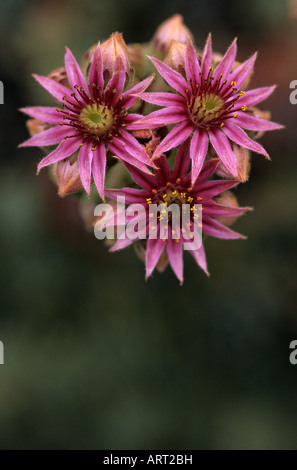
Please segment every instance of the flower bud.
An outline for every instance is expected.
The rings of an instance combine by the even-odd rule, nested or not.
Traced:
[[[242,183],[246,182],[248,180],[251,166],[250,152],[249,150],[234,143],[231,143],[232,148],[236,161],[238,176],[237,180]],[[217,175],[223,178],[230,179],[235,179],[230,173],[223,163],[220,161],[216,170]]]
[[[58,192],[61,197],[80,191],[83,187],[80,177],[80,175],[77,155],[73,154],[71,157],[57,162],[52,165],[52,174],[56,183],[58,187]]]
[[[67,75],[66,70],[64,66],[63,66],[53,70],[48,76],[50,78],[58,83],[63,84],[61,85],[67,86],[69,85]]]
[[[110,37],[110,38],[103,42],[101,45],[103,61],[104,76],[107,81],[113,74],[116,68],[116,64],[118,57],[121,59],[126,75],[127,79],[131,78],[133,71],[131,67],[127,46],[123,38],[121,33],[115,32]]]
[[[176,14],[164,22],[158,27],[152,40],[152,44],[155,51],[159,57],[164,58],[167,53],[168,53],[172,40],[177,41],[182,43],[186,43],[188,36],[192,39],[192,35],[189,29],[184,25],[182,15]]]
[[[185,75],[185,62],[186,44],[184,43],[173,40],[171,43],[170,47],[164,61],[167,65],[176,71],[184,75]]]
[[[133,44],[129,44],[127,45],[128,55],[131,67],[134,69],[136,76],[140,77],[141,78],[149,74],[149,70],[147,73],[148,64],[149,62],[146,57],[146,52],[145,47],[140,44],[134,43]]]
[[[26,125],[30,135],[32,137],[50,128],[51,126],[50,124],[46,123],[45,122],[38,119],[29,119],[26,121]]]
[[[213,199],[216,203],[221,204],[226,206],[230,206],[235,208],[239,207],[239,205],[237,199],[233,193],[228,190],[223,192],[218,196]],[[216,220],[224,225],[229,226],[233,224],[237,219],[240,215],[234,215],[230,216],[216,216]]]

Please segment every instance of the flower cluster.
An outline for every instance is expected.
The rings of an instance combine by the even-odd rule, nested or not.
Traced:
[[[121,215],[126,215],[125,225],[135,222],[142,227],[141,236],[120,237],[112,242],[111,252],[133,244],[139,257],[145,261],[147,278],[156,268],[162,272],[169,262],[178,279],[183,283],[183,250],[198,230],[202,235],[199,244],[187,249],[201,268],[208,274],[204,245],[206,235],[227,239],[245,238],[229,227],[248,207],[241,208],[230,189],[248,180],[251,163],[250,150],[269,158],[266,151],[256,140],[265,132],[283,127],[270,121],[270,114],[259,110],[256,105],[271,95],[275,86],[247,90],[256,58],[256,54],[241,64],[236,61],[237,44],[235,39],[223,57],[214,51],[210,34],[203,49],[195,48],[191,31],[184,25],[181,15],[175,15],[160,25],[149,44],[126,44],[121,34],[115,32],[106,42],[95,44],[86,52],[80,65],[66,47],[65,65],[45,76],[33,75],[38,83],[50,93],[56,103],[54,107],[29,107],[20,109],[31,118],[27,123],[31,138],[19,146],[38,146],[47,154],[38,165],[37,172],[49,165],[60,196],[76,193],[80,199],[87,193],[90,208],[102,201],[110,201],[110,216],[98,218],[102,232],[112,225],[119,233]],[[174,206],[182,212],[188,209],[189,219],[186,225],[167,211]],[[154,205],[160,212],[154,226],[149,222],[153,215],[149,209]],[[131,204],[143,208],[142,215],[137,218],[131,211]],[[125,197],[125,208],[116,207],[116,199]],[[166,213],[166,237],[161,226]],[[198,214],[197,203],[201,210]]]

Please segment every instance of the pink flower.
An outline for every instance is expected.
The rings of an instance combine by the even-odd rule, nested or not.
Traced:
[[[192,184],[195,181],[201,170],[210,142],[216,152],[233,177],[237,178],[236,160],[230,144],[232,142],[270,158],[264,148],[248,136],[243,129],[255,131],[262,131],[279,129],[283,126],[255,117],[249,113],[249,108],[266,99],[273,91],[275,87],[258,88],[245,93],[241,88],[251,72],[256,58],[256,54],[231,72],[236,56],[236,39],[232,44],[215,69],[212,65],[212,53],[211,36],[208,37],[200,64],[192,42],[188,38],[185,54],[185,77],[158,59],[150,58],[161,75],[178,93],[144,93],[138,94],[142,99],[150,103],[165,107],[146,116],[132,125],[134,129],[142,127],[154,128],[178,123],[164,139],[154,153],[154,158],[184,142],[191,134],[191,142],[190,155],[192,162]]]
[[[216,218],[223,217],[235,217],[250,209],[237,207],[232,201],[232,205],[226,205],[215,202],[214,198],[239,183],[233,180],[209,180],[216,170],[220,159],[212,159],[205,163],[195,183],[191,186],[191,176],[188,172],[190,161],[189,141],[188,141],[179,148],[173,171],[171,171],[166,158],[163,154],[158,160],[158,168],[154,176],[139,171],[128,165],[128,169],[135,182],[143,189],[126,188],[120,189],[106,189],[105,194],[114,200],[119,196],[125,196],[126,204],[141,204],[145,209],[145,216],[144,225],[148,223],[150,215],[149,209],[150,205],[163,203],[171,204],[175,203],[180,206],[186,204],[190,206],[191,220],[190,224],[192,229],[201,228],[203,233],[222,239],[236,239],[245,237],[219,222]],[[181,223],[179,228],[180,238],[176,240],[173,236],[177,229],[173,224],[173,219],[168,219],[168,239],[160,237],[160,219],[156,228],[157,238],[148,237],[145,257],[146,267],[146,278],[149,277],[166,251],[173,270],[179,280],[183,283],[183,246],[190,240]],[[205,254],[203,245],[197,249],[188,250],[199,266],[208,274]],[[117,240],[111,251],[116,251],[132,244],[135,240],[126,238]],[[202,204],[203,215],[202,220],[195,215],[194,204]]]
[[[63,104],[63,108],[39,107],[22,108],[23,112],[32,117],[50,123],[52,127],[24,142],[21,146],[37,146],[42,147],[59,144],[57,148],[44,158],[38,165],[38,172],[44,167],[69,157],[79,150],[78,157],[80,177],[86,191],[89,195],[92,175],[99,193],[103,198],[106,163],[106,150],[109,150],[121,160],[130,164],[145,172],[150,172],[145,165],[154,166],[141,144],[127,131],[135,120],[139,120],[140,115],[129,114],[127,110],[134,104],[137,98],[135,94],[143,92],[153,80],[153,75],[147,78],[132,88],[123,93],[126,78],[125,69],[119,56],[116,62],[115,70],[109,82],[104,87],[102,52],[100,44],[95,49],[87,83],[81,70],[70,50],[66,48],[65,65],[70,89],[61,84],[47,77],[34,75],[35,79],[55,98]]]

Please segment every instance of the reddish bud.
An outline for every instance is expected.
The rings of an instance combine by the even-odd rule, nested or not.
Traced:
[[[158,27],[152,40],[152,44],[155,51],[160,57],[165,57],[169,50],[172,40],[177,41],[182,43],[186,43],[188,36],[192,39],[192,35],[189,29],[184,25],[182,15],[176,14],[164,22]]]

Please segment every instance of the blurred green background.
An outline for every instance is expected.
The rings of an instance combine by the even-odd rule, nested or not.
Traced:
[[[248,0],[244,2],[225,0],[154,0],[141,2],[134,0],[44,0],[0,0],[0,78],[4,84],[5,104],[0,106],[1,141],[0,196],[0,252],[1,258],[0,337],[5,347],[5,365],[0,365],[0,449],[258,449],[297,448],[297,368],[289,363],[289,343],[297,337],[297,250],[296,181],[297,107],[289,103],[289,83],[297,77],[297,24],[292,2],[281,0]],[[27,138],[25,119],[16,109],[22,106],[49,104],[48,95],[31,79],[31,72],[46,74],[62,64],[65,44],[79,58],[91,44],[108,37],[115,30],[122,31],[127,42],[143,42],[150,39],[159,23],[179,11],[195,35],[197,45],[202,46],[209,31],[213,33],[215,50],[223,53],[235,35],[239,37],[239,61],[259,50],[252,87],[278,84],[276,92],[261,108],[271,110],[273,119],[286,125],[286,130],[264,135],[262,142],[272,158],[272,163],[254,154],[251,181],[235,190],[241,205],[252,205],[256,210],[237,222],[235,228],[248,236],[248,241],[207,240],[206,247],[211,278],[207,278],[186,253],[185,260],[185,283],[181,288],[170,269],[144,282],[144,267],[131,249],[111,255],[92,234],[85,232],[74,198],[59,199],[45,169],[37,178],[34,172],[43,152],[36,148],[17,150],[17,144]]]

